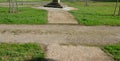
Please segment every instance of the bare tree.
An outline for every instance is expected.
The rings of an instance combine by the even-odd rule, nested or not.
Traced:
[[[22,5],[24,5],[24,0],[22,0]]]
[[[18,4],[17,0],[16,1],[16,10],[18,13]]]
[[[85,0],[85,6],[89,6],[89,3],[88,5],[89,0]]]
[[[120,0],[116,0],[116,3],[114,13],[114,17],[116,14],[117,9],[118,5],[118,1]]]
[[[17,0],[9,0],[9,11],[10,13],[14,13],[18,12],[18,7]]]
[[[11,0],[7,0],[9,1],[9,11],[11,14]]]
[[[120,16],[120,5],[119,7],[118,16]]]

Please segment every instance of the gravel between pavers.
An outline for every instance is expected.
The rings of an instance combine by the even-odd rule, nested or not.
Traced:
[[[71,25],[0,25],[0,42],[22,42],[20,43],[28,42],[32,42],[48,44],[56,44],[54,43],[63,44],[61,43],[70,44],[79,44],[96,45],[102,45],[116,43],[120,43],[120,27],[104,26],[87,26]]]
[[[47,58],[53,59],[55,61],[114,61],[114,60],[105,54],[100,48],[96,47],[91,47],[83,46],[79,46],[65,45],[51,44],[53,45],[49,45],[47,49],[48,49],[47,56]]]

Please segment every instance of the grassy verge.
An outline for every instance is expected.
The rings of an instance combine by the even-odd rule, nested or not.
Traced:
[[[39,61],[40,61],[44,58],[44,54],[40,46],[38,45],[40,44],[33,44],[29,43],[23,44],[11,44],[1,43],[0,46],[0,61],[26,61],[24,60],[28,61],[26,60],[31,61],[29,60],[33,61],[31,60],[36,61],[34,60]]]
[[[48,0],[23,0],[23,1],[30,2],[41,2],[50,1]],[[8,2],[8,0],[0,0],[0,2]],[[21,2],[22,2],[22,0],[16,0]]]
[[[30,8],[26,7],[27,8],[23,7],[25,8],[19,8],[19,12],[14,14],[10,14],[8,11],[8,8],[4,7],[0,7],[0,24],[46,24],[47,22],[47,11],[46,10],[42,10]]]
[[[120,61],[120,44],[116,44],[118,45],[109,45],[104,47],[105,51],[111,54],[112,56],[115,60],[116,61]]]
[[[88,25],[92,26],[97,25],[105,25],[116,26],[120,26],[120,16],[113,16],[113,14],[115,3],[113,2],[90,2],[90,6],[86,7],[85,7],[83,2],[73,2],[75,3],[71,2],[67,3],[69,2],[65,3],[67,4],[74,7],[78,8],[78,10],[69,11],[75,16],[75,17],[78,21],[80,24],[84,25]]]

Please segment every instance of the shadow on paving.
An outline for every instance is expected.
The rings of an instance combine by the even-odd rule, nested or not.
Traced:
[[[34,58],[25,60],[26,61],[57,61],[52,59],[47,58],[43,59],[43,58],[36,57],[38,58]]]

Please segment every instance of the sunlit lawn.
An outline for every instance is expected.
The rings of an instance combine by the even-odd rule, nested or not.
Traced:
[[[26,2],[40,2],[51,1],[49,0],[16,0],[19,2],[25,1]],[[8,2],[8,0],[0,0],[0,2]]]
[[[42,61],[40,60],[44,59],[44,53],[39,44],[30,43],[22,44],[12,44],[4,43],[0,43],[0,61],[29,61],[34,59],[34,61],[36,60],[37,61]]]
[[[78,20],[79,24],[84,25],[110,25],[119,26],[120,24],[120,16],[114,16],[113,15],[115,3],[111,2],[90,2],[90,6],[86,7],[83,2],[68,2],[65,4],[69,4],[67,5],[72,6],[78,8],[78,10],[69,11],[75,16],[75,18]],[[117,13],[115,14],[117,15]]]
[[[47,22],[47,11],[46,10],[42,10],[30,8],[26,7],[25,9],[25,7],[19,8],[19,12],[18,13],[14,13],[14,14],[9,13],[9,8],[4,7],[0,7],[0,24],[46,24]]]

